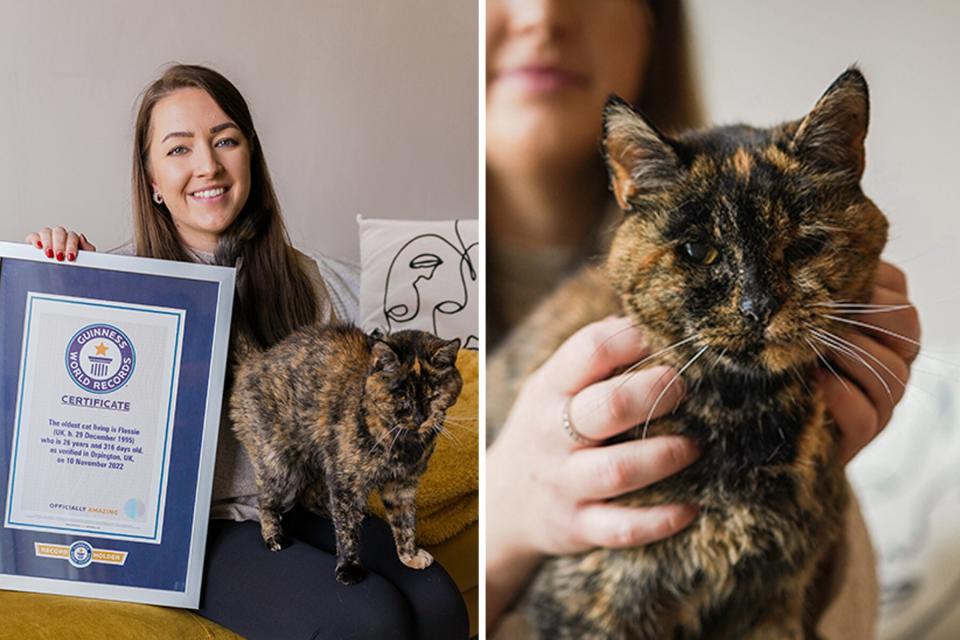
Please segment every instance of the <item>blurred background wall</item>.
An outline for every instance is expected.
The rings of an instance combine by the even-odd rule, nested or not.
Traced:
[[[81,230],[100,248],[110,248],[130,237],[130,178],[132,129],[138,95],[172,61],[212,66],[233,81],[250,104],[294,244],[356,261],[359,256],[355,216],[429,219],[476,218],[478,207],[478,3],[437,0],[235,0],[135,2],[124,0],[42,0],[35,2],[0,0],[0,195],[0,240],[21,241],[29,231],[58,224]]]

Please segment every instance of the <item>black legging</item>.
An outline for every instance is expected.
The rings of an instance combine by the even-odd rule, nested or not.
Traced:
[[[399,639],[462,640],[468,637],[468,620],[465,606],[456,584],[437,563],[424,570],[409,569],[398,560],[390,528],[378,518],[366,518],[361,537],[361,561],[369,573],[362,583],[346,587],[335,581],[335,539],[331,522],[298,508],[283,516],[283,530],[292,544],[277,554],[264,547],[258,523],[215,520],[210,522],[201,608],[198,613],[252,640]]]

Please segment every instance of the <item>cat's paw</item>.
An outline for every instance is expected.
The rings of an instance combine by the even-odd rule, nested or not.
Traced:
[[[335,575],[338,582],[345,585],[352,585],[361,582],[366,576],[366,571],[360,564],[353,564],[337,565]]]
[[[277,552],[288,546],[289,546],[289,540],[282,534],[279,533],[272,536],[264,538],[264,542],[267,549],[273,552]]]
[[[416,553],[412,554],[402,554],[399,556],[402,563],[407,566],[414,569],[425,569],[433,563],[434,558],[430,553],[422,549],[417,549]]]

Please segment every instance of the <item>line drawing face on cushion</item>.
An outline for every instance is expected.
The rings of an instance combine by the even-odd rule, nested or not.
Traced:
[[[436,233],[419,234],[403,244],[391,261],[387,272],[384,290],[383,311],[389,333],[406,328],[430,326],[429,330],[439,337],[450,339],[461,336],[465,348],[475,349],[479,347],[478,335],[459,336],[455,328],[457,317],[466,314],[479,315],[476,298],[470,295],[469,283],[476,283],[478,278],[479,242],[466,243],[460,231],[460,220],[455,220],[452,239]]]

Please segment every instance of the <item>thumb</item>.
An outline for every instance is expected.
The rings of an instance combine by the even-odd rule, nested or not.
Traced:
[[[91,251],[95,252],[97,250],[95,245],[94,245],[86,238],[85,234],[81,233],[79,237],[80,241],[80,249],[86,251]]]

